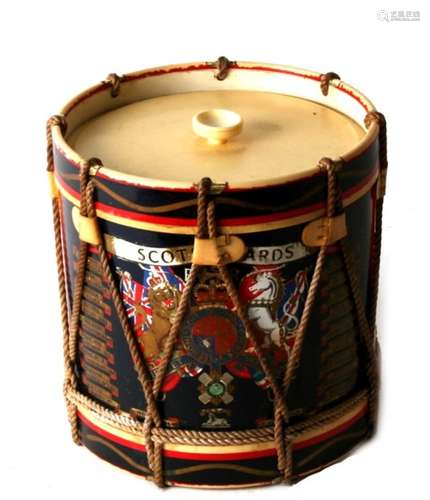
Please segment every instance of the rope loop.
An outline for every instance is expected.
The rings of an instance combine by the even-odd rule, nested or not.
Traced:
[[[228,73],[230,66],[234,63],[224,56],[220,56],[217,60],[213,65],[216,69],[217,70],[214,76],[217,80],[221,81],[225,79],[228,75]]]
[[[118,96],[120,92],[121,81],[122,82],[124,78],[115,73],[110,73],[103,82],[104,83],[109,84],[111,87],[111,96],[114,98]]]
[[[67,125],[65,117],[63,114],[57,114],[50,117],[47,122],[47,126],[50,128],[55,127],[53,126],[58,126],[63,134],[65,133],[67,129]]]
[[[369,128],[372,123],[373,122],[377,122],[378,126],[382,126],[386,125],[386,121],[384,115],[381,113],[377,111],[371,111],[366,114],[366,115],[364,119],[364,123],[367,129],[368,128]]]
[[[63,135],[67,129],[67,124],[64,115],[53,115],[47,120],[46,129],[47,151],[47,166],[46,170],[49,172],[54,172],[53,152],[52,131],[53,126],[59,126]]]
[[[321,74],[320,77],[320,85],[321,91],[324,96],[327,96],[329,91],[329,86],[331,81],[336,79],[339,80],[341,79],[339,75],[337,73],[333,72],[327,72],[329,73]]]

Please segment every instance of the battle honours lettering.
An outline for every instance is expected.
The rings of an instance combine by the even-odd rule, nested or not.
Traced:
[[[190,263],[193,249],[192,245],[167,248],[150,247],[136,244],[110,235],[105,235],[106,248],[111,253],[123,259],[141,264],[163,266],[176,266]],[[297,260],[306,257],[311,252],[300,242],[292,242],[282,246],[249,247],[246,257],[240,263],[252,265],[277,264],[281,264]]]

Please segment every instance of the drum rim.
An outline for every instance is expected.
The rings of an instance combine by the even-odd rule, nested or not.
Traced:
[[[196,186],[187,181],[171,181],[136,175],[128,174],[109,167],[97,167],[97,175],[122,183],[144,188],[179,191],[194,191]],[[182,71],[210,70],[214,71],[211,63],[201,62],[192,62],[153,67],[125,74],[121,77],[125,85],[131,81]],[[234,70],[246,70],[250,69],[283,73],[290,75],[314,80],[318,86],[321,79],[321,73],[292,66],[275,64],[243,61],[236,61],[233,66]],[[261,181],[244,181],[232,183],[228,183],[228,190],[241,190],[277,186],[307,178],[319,173],[319,165],[315,165],[300,173],[290,174]],[[55,148],[65,159],[80,169],[87,161],[70,146],[60,125],[55,124],[52,128],[52,137]],[[347,162],[359,156],[376,140],[379,130],[379,124],[373,120],[362,138],[355,147],[333,160]],[[88,88],[71,99],[62,109],[60,113],[66,120],[69,113],[82,103],[96,94],[103,92],[110,92],[110,86],[105,80],[98,84]],[[332,84],[331,90],[342,91],[358,102],[366,113],[377,110],[373,104],[364,94],[342,80],[335,80]],[[348,116],[360,125],[355,118]],[[332,109],[328,104],[323,104]]]

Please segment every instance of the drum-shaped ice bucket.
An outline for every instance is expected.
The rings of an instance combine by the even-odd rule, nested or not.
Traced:
[[[114,465],[164,485],[223,488],[294,482],[339,460],[374,432],[377,414],[378,384],[378,348],[375,325],[381,234],[381,221],[386,169],[385,119],[366,97],[332,73],[322,74],[283,66],[230,61],[223,57],[214,63],[173,65],[120,76],[115,74],[78,96],[48,122],[48,172],[52,196],[64,339],[65,397],[74,441]]]

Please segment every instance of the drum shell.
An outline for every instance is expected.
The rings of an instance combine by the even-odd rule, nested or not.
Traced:
[[[294,293],[300,303],[295,316],[299,319],[315,263],[316,251],[310,251],[301,257],[301,234],[306,223],[325,211],[327,192],[326,178],[322,173],[304,179],[265,188],[237,190],[226,189],[217,197],[216,214],[221,228],[233,233],[237,232],[251,250],[257,248],[253,263],[231,264],[232,274],[243,299],[249,301],[248,312],[254,314],[249,288],[255,285],[255,275],[266,275],[284,291],[260,307],[266,315],[266,325],[276,325]],[[235,322],[234,341],[224,358],[203,360],[193,351],[191,367],[179,356],[179,367],[173,370],[159,403],[166,427],[212,431],[251,429],[273,424],[273,397],[253,359],[242,370],[240,354],[246,349],[245,331]],[[192,247],[196,212],[195,204],[153,215],[135,209],[140,206],[158,207],[195,200],[196,192],[192,190],[166,190],[128,184],[97,175],[96,201],[101,232],[110,238],[134,244],[133,255],[143,255],[141,262],[111,254],[111,265],[126,302],[125,274],[129,273],[133,284],[143,284],[145,273],[162,275],[171,293],[179,292],[191,264],[165,266],[174,249]],[[293,422],[342,400],[366,387],[365,362],[359,338],[346,276],[340,261],[338,248],[334,244],[328,251],[327,266],[315,304],[304,344],[301,363],[288,395],[287,400]],[[102,275],[95,248],[91,248],[87,266],[79,345],[79,387],[81,391],[116,411],[129,412],[139,417],[144,414],[146,403],[124,340],[116,312]],[[378,144],[375,140],[366,150],[344,164],[338,176],[340,189],[344,198],[348,232],[347,241],[351,248],[359,275],[360,294],[367,306],[370,266],[370,253],[374,228]],[[234,459],[186,458],[171,455],[165,457],[166,477],[173,482],[214,486],[248,485],[271,482],[277,479],[276,455],[267,453],[240,459],[240,465]],[[69,305],[73,297],[79,236],[73,221],[72,210],[79,200],[79,169],[56,148],[55,153],[55,174],[61,197],[64,251],[67,272]],[[86,415],[80,414],[81,437],[84,444],[98,455],[114,464],[145,476],[148,464],[142,448],[127,446],[127,441],[100,430]],[[334,460],[363,438],[368,429],[365,410],[361,409],[351,420],[341,444],[328,445],[326,452],[318,450],[328,443],[323,440],[296,449],[297,474],[306,474]],[[187,345],[194,322],[205,320],[212,310],[231,323],[233,313],[223,293],[216,303],[194,297],[193,310],[183,326],[180,343]],[[221,404],[200,379],[202,373],[231,374],[227,392],[233,400]],[[212,465],[225,461],[229,462],[228,473]],[[227,412],[217,415],[207,410],[219,405]],[[300,291],[297,281],[304,276],[305,288]],[[152,253],[153,263],[149,262],[148,247]],[[230,358],[233,350],[240,359]],[[188,472],[182,474],[176,472],[186,468]],[[166,231],[166,226],[180,229]]]

